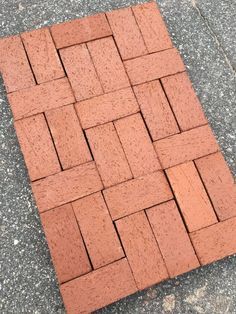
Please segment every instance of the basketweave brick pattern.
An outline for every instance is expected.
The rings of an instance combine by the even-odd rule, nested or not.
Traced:
[[[36,202],[47,239],[67,313],[89,313],[168,278],[176,276],[220,259],[236,252],[236,189],[233,178],[220,150],[189,79],[179,53],[173,46],[156,3],[152,2],[145,4],[88,17],[21,34],[13,37],[0,39],[0,66],[14,119],[15,128],[24,157]]]

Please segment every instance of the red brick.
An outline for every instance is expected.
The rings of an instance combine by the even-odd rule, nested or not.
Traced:
[[[134,86],[135,85],[143,83],[157,79],[180,72],[184,71],[185,69],[184,65],[179,54],[176,49],[172,48],[174,49],[169,49],[161,52],[155,53],[149,55],[143,56],[130,60],[124,61],[124,64],[131,82]]]
[[[73,20],[68,22],[55,25],[51,26],[51,33],[57,48],[61,48],[85,42],[99,38],[111,35],[111,31],[108,23],[106,19],[105,14],[96,14],[98,15],[91,16],[84,18]]]
[[[68,314],[82,314],[89,313],[136,292],[137,290],[129,265],[126,259],[121,260],[101,268],[81,277],[64,284],[60,288],[65,305]]]
[[[15,127],[21,148],[26,164],[31,181],[51,175],[60,171],[61,170],[60,166],[54,146],[43,114],[41,114],[21,120],[15,122]]]
[[[19,36],[12,36],[12,37],[0,39],[0,56],[1,54],[0,63],[0,71],[2,74],[5,86],[8,93],[18,90],[30,87],[35,85],[35,81],[29,64],[27,58],[23,45]]]
[[[160,161],[164,168],[168,168],[178,164],[198,158],[215,152],[219,150],[219,147],[212,132],[210,127],[208,125],[200,127],[175,135],[171,136],[167,138],[154,142],[155,147]]]
[[[30,116],[55,108],[65,105],[73,103],[75,100],[67,78],[63,78],[61,79],[49,82],[36,86],[23,90],[17,91],[8,95],[8,98],[13,114],[15,120]]]
[[[172,188],[173,190],[189,231],[191,232],[208,226],[217,222],[217,218],[209,200],[203,185],[196,169],[193,162],[189,162],[167,169],[166,172]]]
[[[220,220],[224,220],[236,216],[236,186],[232,175],[221,153],[217,153],[201,158],[195,161],[197,167],[203,180],[205,186],[211,199],[216,212]]]
[[[163,257],[169,273],[171,277],[174,277],[181,274],[191,270],[200,266],[197,258],[179,212],[177,207],[174,201],[170,201],[151,208],[146,211],[149,220],[155,236]]]
[[[103,90],[99,80],[93,64],[87,48],[85,44],[81,44],[83,45],[79,45],[60,50],[61,57],[66,71],[74,92],[75,96],[77,100],[81,100],[93,97],[102,94]]]
[[[87,130],[86,133],[94,158],[103,182],[105,187],[117,184],[128,179],[132,178],[132,176],[128,163],[126,159],[121,145],[115,129],[113,123],[108,123],[103,125],[92,128]]]
[[[94,63],[96,69],[102,85],[105,92],[109,92],[123,88],[128,87],[130,84],[123,65],[113,39],[111,37],[89,42],[87,45]]]
[[[180,132],[174,116],[164,93],[160,84],[158,80],[150,82],[140,85],[134,87],[134,91],[141,109],[142,113],[153,140],[157,140]]]
[[[207,121],[202,110],[201,105],[194,91],[190,81],[186,72],[170,76],[162,79],[163,86],[167,95],[168,99],[176,117],[181,130],[184,131],[207,123]]]
[[[45,82],[63,77],[65,74],[60,61],[56,50],[50,33],[48,29],[44,27],[44,29],[35,30],[30,32],[28,32],[21,34],[21,37],[31,64],[36,79],[38,84]]]
[[[207,228],[194,232],[190,234],[192,242],[195,248],[197,254],[200,260],[201,264],[205,265],[233,254],[236,252],[236,217],[223,221]]]
[[[147,130],[140,114],[136,114],[121,119],[115,122],[115,127],[127,158],[132,172],[135,177],[141,176],[155,171],[160,169],[161,167],[151,140],[148,134]]]
[[[103,198],[102,194],[99,192],[78,200],[72,204],[78,222],[93,266],[94,269],[104,266],[124,257],[124,254],[113,224],[106,205]]]
[[[70,203],[65,205],[61,206],[42,214],[41,219],[47,239],[53,261],[56,271],[58,279],[60,283],[73,279],[90,271],[91,267],[81,235]]]
[[[153,1],[149,3],[142,4],[134,7],[132,9],[134,13],[135,17],[140,29],[149,52],[150,53],[170,48],[172,47],[171,39],[170,38],[164,22],[157,6]]]
[[[75,105],[76,110],[81,122],[82,127],[86,129],[95,126],[106,123],[131,114],[135,113],[139,111],[139,107],[136,100],[131,88],[126,88],[121,90],[106,94],[87,100],[80,102]]]
[[[146,216],[143,211],[126,217],[116,221],[116,225],[128,260],[134,276],[137,286],[140,290],[144,289],[165,279],[169,277],[163,259],[152,231]]]
[[[103,189],[101,181],[96,168],[94,162],[90,162],[85,164],[84,164],[45,178],[32,183],[32,188],[35,198],[37,206],[40,212],[42,212],[61,205],[70,202],[88,195]]]
[[[106,13],[109,22],[116,42],[121,55],[123,59],[129,59],[143,55],[147,53],[147,49],[145,45],[141,34],[138,26],[135,19],[131,8],[124,8],[126,9],[121,9]]]
[[[113,187],[104,190],[103,193],[111,215],[114,220],[136,212],[140,210],[145,209],[173,198],[170,188],[164,175],[161,171],[159,171],[154,173],[141,177],[125,182]]]
[[[46,118],[48,122],[49,126],[63,169],[71,168],[72,167],[92,160],[92,158],[88,147],[81,127],[77,116],[73,107],[73,105],[71,105],[51,110],[46,112]]]

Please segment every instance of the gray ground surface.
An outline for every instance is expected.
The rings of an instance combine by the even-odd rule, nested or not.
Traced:
[[[0,261],[0,313],[64,313],[63,307],[45,239],[42,230],[29,186],[27,174],[24,163],[13,128],[12,116],[7,103],[2,81],[0,81],[0,237],[1,244]],[[235,33],[236,29],[236,0],[160,0],[159,3],[175,45],[179,48],[197,93],[229,164],[234,174],[236,174],[235,148],[236,130],[236,83],[235,79],[236,53]],[[166,282],[123,300],[100,311],[100,313],[210,313],[236,313],[236,256],[234,256]],[[69,0],[56,1],[52,0],[43,1],[33,0],[0,0],[0,37],[13,34],[81,16],[138,3],[144,1],[112,0]]]

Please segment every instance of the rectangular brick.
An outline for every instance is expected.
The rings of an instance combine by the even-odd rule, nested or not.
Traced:
[[[0,63],[0,71],[3,77],[4,83],[7,93],[14,92],[14,91],[30,87],[35,85],[35,81],[27,58],[23,45],[19,36],[12,36],[12,37],[0,39],[0,56],[1,54]]]
[[[129,164],[134,177],[142,176],[146,174],[151,173],[160,169],[161,167],[151,140],[148,133],[142,118],[139,113],[134,115],[129,116],[116,121],[114,124]]]
[[[189,162],[174,167],[166,170],[167,175],[183,216],[189,231],[191,232],[208,226],[217,223],[217,218],[209,200],[206,192],[196,169],[193,162]]]
[[[116,221],[116,225],[128,260],[138,288],[141,290],[144,289],[165,279],[168,278],[167,270],[158,246],[146,216],[143,211],[126,217]]]
[[[101,181],[94,162],[90,162],[85,164],[84,164],[45,178],[32,183],[32,188],[38,209],[42,212],[61,205],[70,202],[88,195],[103,189]]]
[[[60,54],[66,71],[72,87],[77,101],[86,99],[102,94],[103,90],[87,48],[85,44],[81,44],[64,49],[60,50]]]
[[[73,208],[83,236],[83,237],[94,269],[99,268],[124,257],[124,253],[120,243],[114,227],[108,210],[103,198],[102,194],[99,192],[86,197],[76,201],[72,203]]]
[[[100,13],[96,15],[74,20],[67,22],[51,26],[51,31],[55,44],[57,48],[61,48],[70,46],[82,43],[99,38],[111,35],[112,34],[108,23],[105,14]]]
[[[159,81],[157,80],[151,82],[140,85],[134,87],[134,91],[146,123],[152,137],[153,141],[161,139],[180,132],[176,121]]]
[[[112,37],[101,39],[94,41],[88,43],[87,45],[99,77],[104,90],[106,93],[127,87],[130,85],[129,81],[122,62]]]
[[[135,17],[142,34],[149,53],[151,53],[167,49],[172,47],[171,39],[170,38],[164,22],[157,6],[156,2],[150,2],[146,3],[132,7]]]
[[[234,217],[225,221],[192,233],[190,234],[192,242],[194,246],[201,263],[203,265],[210,263],[223,258],[230,255],[234,254],[236,251],[236,217]]]
[[[168,99],[176,117],[181,130],[184,131],[207,123],[206,119],[197,96],[193,88],[186,72],[170,76],[162,79],[162,83],[168,98]]]
[[[210,127],[206,125],[178,134],[169,137],[158,141],[154,142],[157,154],[161,163],[164,168],[168,168],[178,164],[198,158],[215,152],[219,150],[219,147],[213,134]]]
[[[35,76],[36,80],[38,84],[63,77],[65,74],[63,69],[55,47],[50,33],[48,28],[44,28],[21,34],[22,40],[25,48]]]
[[[163,51],[143,56],[130,60],[124,61],[124,64],[128,74],[130,80],[132,85],[136,85],[157,79],[180,72],[182,72],[186,69],[177,50],[174,48]]]
[[[189,271],[200,266],[197,258],[179,212],[177,207],[174,201],[170,201],[151,208],[146,211],[149,220],[155,236],[163,257],[169,273],[171,278]]]
[[[85,129],[112,121],[139,111],[139,107],[136,100],[132,90],[130,87],[124,89],[106,94],[83,101],[80,102],[75,105],[75,108],[80,119],[82,127]]]
[[[126,8],[122,9],[116,10],[106,13],[109,23],[113,32],[114,37],[121,55],[123,60],[132,58],[147,54],[147,49],[144,42],[138,26],[135,19],[131,8]]]
[[[81,235],[76,220],[71,204],[68,204],[58,207],[45,213],[41,214],[41,219],[47,239],[53,261],[56,271],[58,279],[60,283],[68,281],[91,271],[91,267]]]
[[[103,182],[105,187],[111,186],[127,180],[133,177],[127,161],[120,142],[115,129],[113,123],[108,123],[106,124],[89,129],[86,132],[90,147]]]
[[[75,101],[70,85],[67,78],[63,78],[61,79],[45,83],[26,89],[14,92],[8,95],[8,99],[13,113],[14,119],[16,120],[30,116],[55,108],[70,104]]]
[[[113,187],[104,190],[103,193],[111,215],[113,220],[120,218],[163,202],[173,198],[170,188],[164,174],[160,171],[154,173],[141,177],[125,182]]]
[[[67,169],[84,163],[92,160],[92,158],[76,113],[72,105],[68,105],[63,107],[51,110],[46,112],[46,117],[59,157],[63,169]]]
[[[39,114],[25,119],[16,121],[15,126],[16,131],[21,148],[26,164],[31,181],[32,181],[60,172],[61,169],[53,143],[48,128],[45,118],[43,114]]]
[[[126,259],[123,259],[94,271],[84,276],[64,284],[60,288],[67,312],[71,314],[80,314],[89,313],[136,292],[137,290],[133,276],[128,263]]]
[[[224,220],[236,216],[236,186],[232,175],[221,153],[217,153],[201,158],[195,161],[197,167],[200,173],[202,179],[210,197],[216,212],[220,220]]]

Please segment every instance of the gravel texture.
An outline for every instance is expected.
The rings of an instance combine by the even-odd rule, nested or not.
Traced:
[[[7,102],[2,80],[0,80],[0,242],[0,313],[65,313],[47,246],[33,199],[25,166],[14,131],[12,116]],[[229,164],[234,174],[236,174],[236,113],[235,64],[236,48],[235,37],[236,27],[235,23],[236,5],[235,0],[222,1],[218,0],[160,0],[159,3],[174,42],[181,53],[197,93]],[[234,256],[166,282],[127,298],[98,312],[99,313],[210,313],[236,313],[236,256]],[[45,0],[39,1],[0,0],[0,37],[14,34],[82,16],[143,2],[144,1],[112,0],[75,0],[65,1]]]

